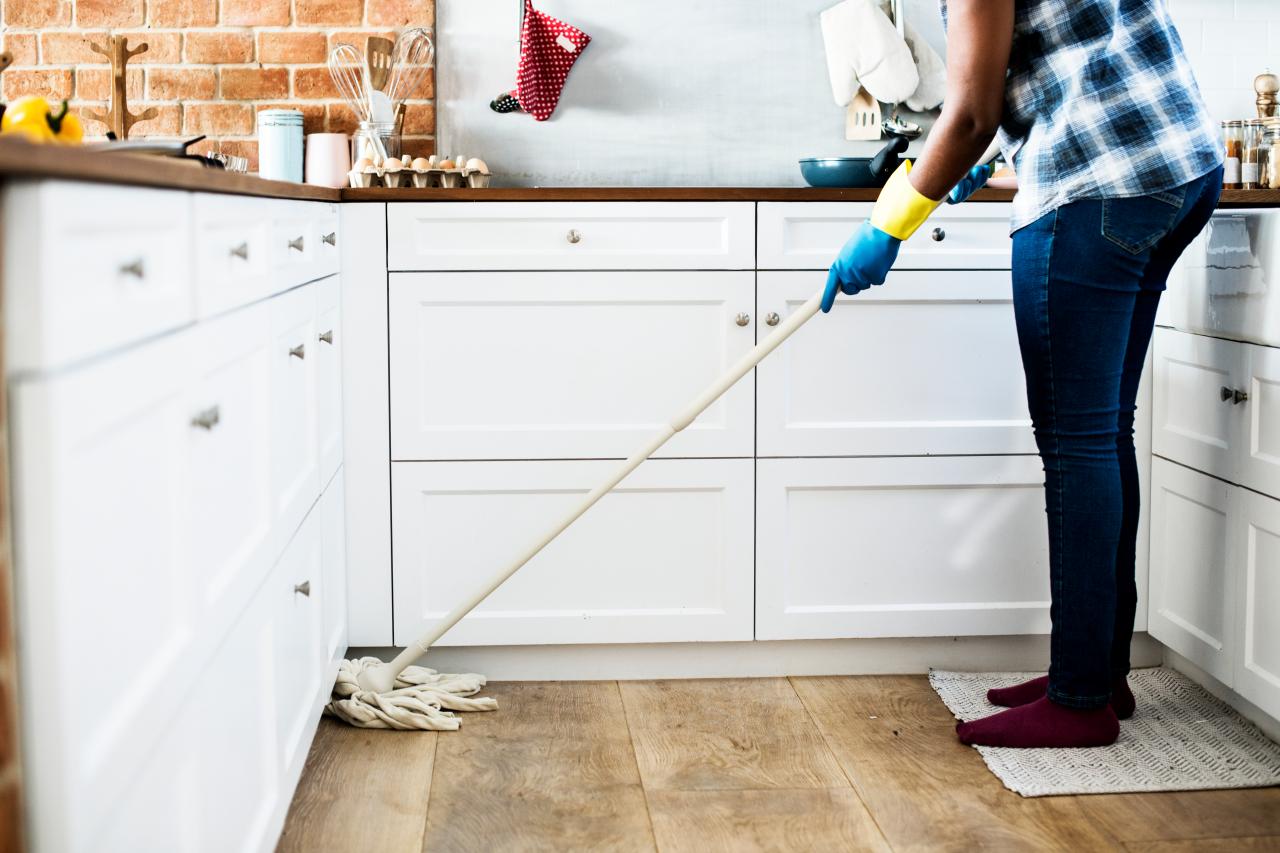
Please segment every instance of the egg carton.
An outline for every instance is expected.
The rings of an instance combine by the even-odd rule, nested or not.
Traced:
[[[482,160],[458,158],[451,160],[436,157],[411,159],[407,155],[399,160],[389,160],[377,166],[370,163],[359,164],[348,173],[351,188],[365,188],[379,186],[390,188],[410,187],[421,188],[456,188],[461,187],[484,188],[489,185],[491,174]],[[455,167],[454,162],[466,163],[465,167]]]

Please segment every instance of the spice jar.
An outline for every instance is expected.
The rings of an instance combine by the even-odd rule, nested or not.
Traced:
[[[1223,121],[1223,126],[1226,155],[1224,166],[1224,189],[1239,189],[1241,185],[1241,163],[1243,122],[1238,120]]]
[[[1263,164],[1259,182],[1261,187],[1272,189],[1280,189],[1280,124],[1271,123],[1267,129],[1263,145]]]
[[[1261,175],[1261,154],[1265,131],[1265,121],[1260,119],[1252,119],[1244,123],[1241,151],[1241,189],[1255,190],[1260,188],[1259,182]]]

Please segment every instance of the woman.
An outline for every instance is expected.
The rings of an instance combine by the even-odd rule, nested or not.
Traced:
[[[1209,220],[1221,189],[1222,147],[1162,0],[949,0],[942,0],[948,52],[948,99],[916,166],[905,164],[887,183],[868,222],[845,244],[830,271],[824,311],[840,290],[849,295],[884,281],[902,242],[922,224],[943,199],[960,202],[985,182],[990,168],[974,164],[996,133],[1020,180],[1012,217],[1014,307],[1032,422],[1045,471],[1051,583],[1051,658],[1048,676],[987,695],[1009,710],[956,727],[963,743],[1018,747],[1081,747],[1111,744],[1135,703],[1126,681],[1136,600],[1134,570],[1140,494],[1132,430],[1136,395],[1159,298],[1173,263]]]

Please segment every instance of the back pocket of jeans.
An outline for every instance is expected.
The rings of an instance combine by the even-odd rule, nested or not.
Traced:
[[[1132,254],[1139,254],[1151,248],[1171,231],[1185,202],[1186,189],[1184,185],[1173,190],[1158,192],[1143,196],[1104,199],[1102,206],[1102,233],[1104,237]]]

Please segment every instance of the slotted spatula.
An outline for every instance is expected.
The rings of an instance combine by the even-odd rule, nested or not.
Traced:
[[[391,40],[383,37],[372,36],[367,39],[366,52],[366,59],[371,89],[386,93],[386,84],[390,77],[393,64],[394,44]]]
[[[881,138],[881,112],[879,102],[864,88],[860,88],[848,105],[846,115],[846,125],[845,134],[847,140],[877,140]]]

